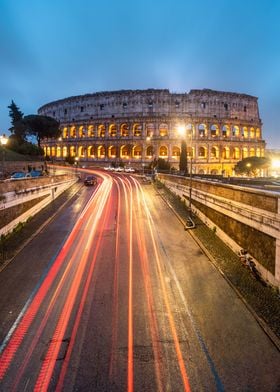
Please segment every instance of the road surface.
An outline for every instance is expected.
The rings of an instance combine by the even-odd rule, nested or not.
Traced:
[[[76,202],[40,233],[0,275],[0,306],[1,326],[0,391],[106,391],[275,391],[280,390],[280,354],[239,298],[198,247],[151,185],[144,185],[131,175],[112,175],[101,172],[97,187],[84,188]]]

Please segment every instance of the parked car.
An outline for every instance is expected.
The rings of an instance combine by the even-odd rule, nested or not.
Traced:
[[[15,180],[22,179],[26,178],[26,174],[23,172],[15,172],[15,174],[14,172],[10,178],[10,180]]]
[[[135,169],[131,167],[126,168],[124,169],[126,173],[127,172],[130,173],[135,172]]]
[[[84,184],[87,186],[92,186],[97,184],[97,178],[95,176],[91,175],[90,175],[86,177],[84,181]]]

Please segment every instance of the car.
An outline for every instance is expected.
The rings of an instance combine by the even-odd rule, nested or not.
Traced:
[[[97,178],[95,176],[91,175],[87,176],[84,180],[84,185],[88,186],[92,186],[97,184]]]
[[[15,172],[10,178],[10,180],[15,180],[22,179],[26,178],[26,174],[23,172]]]
[[[126,168],[124,169],[126,173],[127,172],[130,173],[135,172],[135,169],[131,167]]]
[[[116,167],[114,170],[114,171],[119,172],[123,172],[124,170],[124,168],[122,167]]]

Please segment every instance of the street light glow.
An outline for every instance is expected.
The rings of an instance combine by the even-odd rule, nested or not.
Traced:
[[[280,168],[280,160],[278,159],[274,159],[276,160],[272,160],[271,164],[272,168],[276,168],[274,169]]]
[[[0,141],[1,145],[5,146],[7,144],[8,140],[8,139],[5,135],[5,134],[2,136],[0,136]]]
[[[177,130],[179,134],[179,135],[184,136],[185,136],[185,133],[186,129],[184,125],[179,125],[177,128]]]

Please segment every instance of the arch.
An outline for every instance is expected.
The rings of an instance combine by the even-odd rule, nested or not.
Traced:
[[[242,135],[244,138],[248,138],[248,129],[245,125],[243,128],[242,126]]]
[[[70,131],[70,138],[76,138],[76,127],[75,126],[71,126]]]
[[[159,126],[159,135],[162,137],[168,136],[168,125],[165,123],[161,123]]]
[[[210,173],[212,175],[218,175],[218,170],[216,169],[212,169]]]
[[[250,129],[250,138],[255,138],[255,130],[252,126]]]
[[[248,148],[247,147],[243,147],[242,150],[242,157],[243,159],[248,157]]]
[[[99,145],[97,148],[97,157],[100,158],[105,158],[106,153],[105,146],[103,145]]]
[[[46,150],[46,156],[49,156],[49,158],[51,154],[51,150],[50,147],[47,147]]]
[[[232,128],[232,136],[235,137],[239,137],[240,131],[239,126],[235,125],[233,125]]]
[[[250,148],[249,156],[251,157],[255,156],[255,148],[253,147]]]
[[[64,127],[62,131],[62,137],[64,138],[68,138],[68,128],[66,127]]]
[[[256,155],[257,157],[261,157],[261,150],[258,146],[258,148],[256,148]]]
[[[142,146],[140,145],[135,145],[132,149],[132,157],[138,159],[140,159],[142,155]]]
[[[212,124],[210,127],[210,131],[211,137],[217,137],[218,135],[218,126],[216,124]]]
[[[227,125],[223,125],[222,128],[222,137],[229,137],[230,133],[230,127]]]
[[[120,132],[122,137],[128,137],[129,135],[129,128],[127,123],[123,123],[122,125],[121,123]]]
[[[51,146],[51,156],[54,157],[56,156],[56,149],[54,145],[52,148]]]
[[[206,158],[206,155],[207,151],[206,147],[202,146],[201,145],[198,149],[198,157],[201,158]]]
[[[154,149],[152,145],[148,145],[150,146],[147,146],[146,151],[146,157],[151,158],[152,158],[152,157],[154,154]]]
[[[94,147],[92,146],[88,146],[87,151],[87,156],[93,158],[94,156]]]
[[[70,146],[69,153],[70,151],[70,157],[75,157],[76,155],[76,150],[75,146]]]
[[[238,147],[234,147],[233,150],[233,159],[240,159],[240,148]]]
[[[206,124],[202,124],[204,123],[200,124],[199,125],[198,127],[199,137],[203,138],[201,137],[206,137],[207,133],[207,129]]]
[[[79,146],[78,149],[78,157],[82,157],[82,158],[86,156],[86,147],[82,146]]]
[[[150,123],[146,124],[146,137],[152,137],[154,135],[155,131],[155,125],[153,123]]]
[[[177,146],[173,146],[172,149],[172,158],[179,159],[180,155],[180,148]]]
[[[138,137],[142,136],[142,127],[139,123],[135,123],[133,126],[133,135],[134,137]]]
[[[193,158],[194,156],[194,148],[189,146],[187,146],[187,157]]]
[[[94,137],[94,127],[95,126],[92,125],[88,126],[88,137]]]
[[[160,146],[159,151],[159,156],[162,158],[167,158],[168,156],[168,148],[165,146]]]
[[[62,155],[65,159],[68,155],[68,151],[66,146],[65,145],[62,149]]]
[[[110,124],[109,129],[109,136],[112,137],[116,137],[117,135],[117,129],[116,124]]]
[[[56,152],[56,157],[60,158],[62,155],[62,150],[60,146],[58,146]]]
[[[255,135],[256,138],[260,139],[261,137],[261,135],[260,128],[256,128]]]
[[[222,150],[222,159],[229,159],[230,157],[230,151],[229,147],[223,147]]]
[[[217,146],[213,146],[211,149],[210,154],[211,158],[218,158],[219,156],[219,150]]]
[[[199,169],[198,174],[205,174],[203,169]]]
[[[129,145],[122,145],[120,148],[120,157],[123,158],[129,159],[131,154],[131,146]]]
[[[80,126],[79,129],[78,134],[80,139],[81,138],[85,137],[85,130],[83,126]]]
[[[116,158],[117,156],[117,150],[116,146],[112,145],[110,147],[109,145],[108,152],[108,157],[111,158]]]
[[[192,140],[194,138],[195,134],[195,129],[193,124],[189,123],[187,123],[186,126],[186,133],[187,139]]]
[[[104,124],[100,124],[98,127],[98,137],[103,137],[104,139],[105,135],[105,131],[106,133],[105,126]]]

